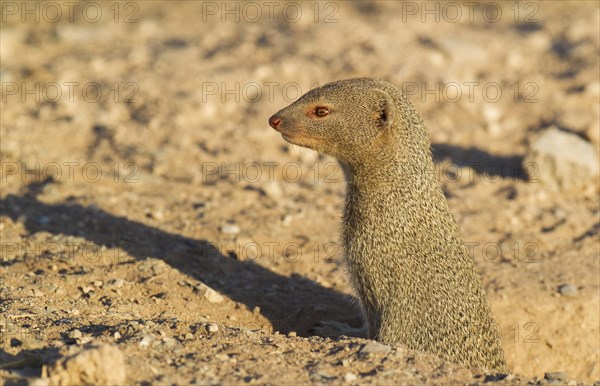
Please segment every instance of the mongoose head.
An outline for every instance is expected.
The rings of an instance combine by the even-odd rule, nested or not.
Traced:
[[[381,137],[396,123],[397,115],[394,100],[399,96],[393,95],[398,91],[391,84],[371,78],[356,78],[329,83],[321,87],[311,90],[289,106],[270,117],[269,124],[280,133],[285,140],[293,144],[313,149],[333,156],[350,164],[355,160],[364,160],[368,153],[380,151],[383,145]]]

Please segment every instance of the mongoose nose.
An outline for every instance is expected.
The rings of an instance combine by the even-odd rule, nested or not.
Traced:
[[[269,123],[271,127],[277,130],[278,129],[277,127],[281,122],[281,118],[275,115],[274,115],[269,118]]]

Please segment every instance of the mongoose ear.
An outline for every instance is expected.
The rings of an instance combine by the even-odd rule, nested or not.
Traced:
[[[390,95],[386,92],[382,90],[376,89],[375,91],[378,97],[378,109],[379,107],[378,116],[378,125],[382,131],[385,130],[393,124],[394,120],[394,104],[392,99]]]

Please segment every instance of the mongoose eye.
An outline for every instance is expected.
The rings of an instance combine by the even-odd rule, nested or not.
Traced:
[[[318,106],[315,110],[315,115],[319,117],[323,117],[327,116],[330,112],[329,108],[322,106]]]

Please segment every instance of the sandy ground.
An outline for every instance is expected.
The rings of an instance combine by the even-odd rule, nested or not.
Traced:
[[[194,1],[27,3],[3,1],[0,43],[2,89],[0,231],[2,251],[0,270],[0,384],[145,383],[372,384],[576,382],[590,384],[600,379],[599,214],[598,179],[582,180],[579,186],[557,191],[536,179],[536,164],[522,164],[533,143],[550,126],[575,134],[599,150],[599,4],[593,1],[496,3],[348,2],[198,2]],[[377,76],[399,85],[423,115],[430,132],[438,175],[485,287],[499,326],[512,375],[504,378],[446,363],[436,357],[397,346],[381,348],[361,339],[332,339],[314,336],[310,329],[319,320],[336,320],[358,326],[361,318],[344,273],[338,237],[344,186],[342,173],[333,159],[286,144],[267,124],[268,117],[316,85],[353,76]]]

